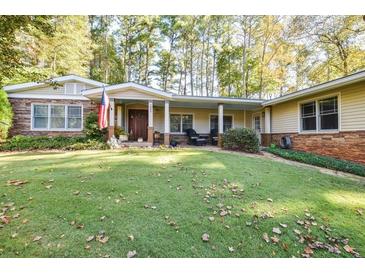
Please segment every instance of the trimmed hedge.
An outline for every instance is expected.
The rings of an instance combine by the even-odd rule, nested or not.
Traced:
[[[13,137],[9,139],[4,143],[0,144],[0,151],[11,151],[34,150],[46,150],[50,149],[69,150],[95,149],[107,149],[108,145],[103,142],[96,140],[91,140],[85,137],[67,137],[59,136],[55,137],[39,136],[25,136],[19,135]]]
[[[273,145],[265,149],[266,151],[284,158],[304,163],[335,170],[340,171],[346,172],[365,177],[365,165],[358,164],[350,161],[336,159],[331,157],[318,155],[306,152],[298,151],[287,149],[282,149]]]
[[[255,131],[251,129],[245,128],[236,128],[234,129],[230,129],[226,131],[223,135],[223,146],[225,149],[242,151],[251,153],[255,153],[259,152],[259,140]]]

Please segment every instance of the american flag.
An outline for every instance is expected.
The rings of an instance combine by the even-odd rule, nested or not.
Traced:
[[[98,124],[100,129],[106,128],[108,125],[107,117],[109,105],[109,98],[106,93],[105,91],[105,87],[103,87],[103,92],[100,106],[99,107]]]

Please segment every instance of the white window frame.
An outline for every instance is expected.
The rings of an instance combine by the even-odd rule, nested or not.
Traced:
[[[320,134],[333,133],[337,133],[341,131],[341,94],[342,93],[338,92],[337,93],[333,93],[308,99],[304,100],[298,102],[298,133],[301,134]],[[329,129],[321,130],[320,127],[320,110],[319,101],[332,98],[337,96],[337,103],[338,125],[338,129]],[[315,102],[316,112],[316,130],[303,130],[302,127],[301,106],[302,104],[310,102],[314,102],[313,101]]]
[[[252,118],[251,129],[253,129],[256,133],[255,124],[255,117],[259,117],[260,121],[260,128],[259,133],[262,133],[263,125],[262,116],[262,112],[256,112],[252,113]]]
[[[32,103],[31,106],[31,131],[59,131],[74,132],[78,132],[83,130],[83,105],[81,104],[61,104],[55,103],[57,104],[47,103]],[[48,107],[48,121],[47,128],[34,128],[34,106],[37,105],[47,105]],[[64,106],[65,110],[65,128],[52,128],[50,127],[51,123],[51,106]],[[76,106],[81,107],[81,128],[68,128],[68,106]]]
[[[82,90],[86,89],[86,85],[84,83],[72,82],[74,83],[70,82],[69,83],[65,83],[64,86],[64,94],[67,95],[81,95],[81,90]],[[67,93],[66,90],[66,85],[72,85],[73,87],[73,92],[71,93]],[[80,93],[75,92],[77,91],[77,85],[80,85],[81,87]]]
[[[195,118],[194,113],[177,112],[170,112],[169,119],[170,117],[170,130],[171,128],[171,115],[180,115],[180,132],[174,132],[170,131],[171,134],[187,134],[183,131],[182,126],[182,115],[192,115],[192,128],[195,129]]]
[[[218,116],[218,113],[210,113],[209,116],[208,125],[209,123],[209,133],[211,130],[211,116]],[[224,112],[223,117],[225,116],[229,116],[232,117],[232,128],[235,128],[235,125],[234,114],[225,114]]]

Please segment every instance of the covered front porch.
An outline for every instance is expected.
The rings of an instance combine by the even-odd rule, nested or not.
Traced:
[[[150,144],[158,143],[168,145],[170,144],[171,140],[186,141],[186,135],[185,131],[190,128],[194,129],[197,133],[209,136],[213,130],[218,133],[218,144],[220,145],[224,131],[229,128],[247,127],[251,128],[254,124],[252,121],[252,114],[261,109],[261,100],[221,97],[210,97],[188,96],[179,95],[154,89],[133,83],[127,83],[123,84],[115,85],[104,87],[110,101],[108,127],[108,137],[111,138],[119,127],[128,133],[128,141],[134,142],[141,141]],[[84,91],[82,94],[99,103],[103,89],[97,88]],[[156,136],[160,136],[157,141]]]

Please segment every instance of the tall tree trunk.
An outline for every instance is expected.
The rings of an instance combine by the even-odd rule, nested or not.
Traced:
[[[193,45],[191,41],[190,48],[190,83],[191,95],[194,96],[194,88],[193,67]]]
[[[214,86],[215,78],[216,62],[216,49],[214,49],[213,52],[213,61],[212,76],[211,91],[211,97],[214,93]]]

